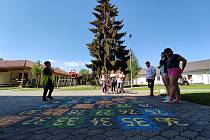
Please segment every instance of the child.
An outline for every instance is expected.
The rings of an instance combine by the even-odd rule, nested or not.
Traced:
[[[125,76],[121,70],[119,70],[117,76],[117,93],[121,93],[124,92],[123,86],[124,82],[124,80]]]
[[[116,89],[116,82],[117,84],[116,79],[116,75],[114,70],[113,69],[110,75],[111,81],[111,89],[112,93],[116,94],[114,93],[116,93],[115,87]]]
[[[108,78],[106,74],[105,75],[103,71],[102,74],[100,77],[101,82],[102,86],[102,92],[106,94],[105,95],[107,94],[108,90],[107,88]]]

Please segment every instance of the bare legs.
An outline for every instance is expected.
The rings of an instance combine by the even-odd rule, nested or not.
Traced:
[[[168,76],[166,75],[161,77],[163,78],[162,79],[164,84],[166,88],[168,98],[170,95],[170,89],[169,88],[170,84],[170,80]]]
[[[170,93],[170,102],[172,102],[176,95],[178,100],[179,97],[180,99],[180,91],[178,83],[179,76],[171,76],[169,77],[170,79],[170,87],[169,85]]]

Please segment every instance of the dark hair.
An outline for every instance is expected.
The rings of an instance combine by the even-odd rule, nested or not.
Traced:
[[[172,49],[170,48],[166,48],[165,50],[164,48],[164,53],[168,53],[169,52],[173,53]]]
[[[150,64],[150,62],[148,61],[146,61],[145,64]]]
[[[45,61],[44,63],[45,65],[50,64],[52,63],[49,61]]]

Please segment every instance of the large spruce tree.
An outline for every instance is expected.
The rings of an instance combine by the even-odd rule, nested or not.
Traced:
[[[123,20],[119,21],[115,18],[117,17],[119,13],[118,8],[110,3],[110,0],[97,0],[98,4],[94,9],[93,15],[97,18],[93,21],[89,23],[94,26],[94,27],[89,30],[94,34],[94,37],[91,43],[87,44],[90,54],[93,58],[92,63],[86,65],[87,67],[92,69],[93,73],[95,76],[100,75],[100,74],[102,70],[106,73],[108,73],[112,70],[116,70],[120,69],[124,71],[126,70],[127,66],[127,62],[129,59],[129,50],[126,50],[126,46],[123,45],[124,41],[124,40],[121,39],[127,34],[125,33],[120,32],[123,26]]]

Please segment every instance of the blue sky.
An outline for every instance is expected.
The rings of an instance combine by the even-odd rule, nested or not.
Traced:
[[[86,67],[83,65],[91,60],[86,44],[92,41],[93,35],[88,29],[92,26],[88,23],[95,18],[91,13],[96,4],[96,0],[0,0],[0,57],[7,59],[26,59],[35,61],[38,60],[52,60],[55,67],[60,67],[66,70],[76,69],[78,70],[84,67]],[[144,61],[149,60],[153,65],[157,65],[159,61],[159,55],[162,50],[167,47],[171,47],[175,53],[178,53],[182,55],[190,61],[209,59],[210,45],[210,0],[111,0],[119,9],[120,13],[118,19],[124,19],[124,23],[125,25],[122,31],[127,31],[127,35],[124,39],[126,40],[125,45],[128,45],[128,37],[129,33],[133,34],[131,42],[132,47],[140,63],[140,65],[144,67]]]

